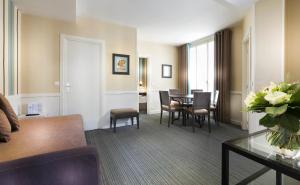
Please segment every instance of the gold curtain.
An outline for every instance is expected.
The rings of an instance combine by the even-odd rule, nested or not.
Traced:
[[[230,78],[231,56],[231,46],[232,34],[231,30],[227,29],[220,31],[215,34],[215,86],[216,90],[219,90],[219,100],[217,108],[217,119],[222,122],[226,123],[230,123]]]
[[[186,44],[179,47],[179,63],[178,67],[179,81],[179,89],[180,89],[182,93],[188,93],[188,68],[189,44]]]

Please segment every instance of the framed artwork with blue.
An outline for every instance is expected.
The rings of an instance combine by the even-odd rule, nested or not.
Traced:
[[[113,54],[112,68],[112,72],[113,74],[122,75],[129,75],[130,73],[130,57],[129,55],[119,54]]]

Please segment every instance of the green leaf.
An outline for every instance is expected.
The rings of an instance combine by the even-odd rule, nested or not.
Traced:
[[[285,128],[294,133],[299,131],[299,126],[300,122],[298,117],[297,117],[292,114],[284,114],[278,117],[278,122],[281,127]]]
[[[289,107],[287,111],[287,113],[291,114],[298,118],[299,120],[300,118],[300,107]]]
[[[250,108],[248,108],[248,111],[259,112],[263,112],[265,111],[265,107],[271,106],[268,101],[266,101],[264,97],[266,96],[266,93],[264,92],[258,92],[256,95],[256,97]]]
[[[288,106],[288,104],[285,104],[285,105],[278,107],[266,107],[265,112],[268,114],[272,115],[274,117],[284,114],[287,110]]]
[[[291,102],[292,105],[295,105],[300,106],[300,84],[294,84],[292,88],[293,90],[293,91],[290,102]]]
[[[259,124],[265,127],[270,128],[276,126],[278,124],[277,119],[279,119],[268,114],[265,116],[261,119],[260,118]]]
[[[291,87],[291,85],[285,82],[284,82],[282,83],[281,83],[278,85],[279,91],[287,93],[290,89]]]

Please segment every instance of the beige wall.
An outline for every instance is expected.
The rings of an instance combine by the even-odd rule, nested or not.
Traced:
[[[254,80],[255,89],[256,91],[260,90],[266,86],[272,81],[276,83],[283,81],[284,75],[284,0],[264,0],[256,2],[255,11],[255,49]]]
[[[54,85],[54,81],[59,81],[60,75],[60,33],[65,34],[96,39],[104,40],[106,44],[106,78],[107,80],[105,86],[107,91],[119,90],[128,91],[137,91],[137,77],[136,73],[137,55],[137,29],[108,23],[85,18],[78,18],[77,23],[66,22],[40,17],[29,15],[22,15],[21,44],[21,69],[20,73],[21,77],[21,93],[55,93],[59,92],[59,87]],[[130,56],[130,76],[118,75],[112,75],[112,53],[129,54]]]
[[[285,43],[285,80],[292,82],[295,81],[300,81],[300,27],[300,20],[299,22],[300,14],[300,1],[298,0],[288,0],[286,1],[285,10]]]
[[[149,68],[148,67],[150,78],[150,84],[149,84],[151,89],[159,90],[163,89],[176,88],[178,87],[178,73],[177,69],[178,61],[178,52],[177,47],[168,45],[154,43],[148,42],[142,42],[142,41],[138,43],[138,51],[139,57],[143,57],[148,58],[148,62]],[[162,64],[169,64],[173,66],[172,69],[172,78],[161,78],[161,72]]]
[[[243,22],[239,22],[231,28],[232,32],[232,52],[231,75],[231,90],[234,91],[242,91],[242,50],[243,30]]]
[[[260,90],[266,86],[270,84],[270,82],[275,82],[275,83],[283,81],[284,73],[284,4],[285,0],[264,0],[260,1],[257,1],[248,14],[244,22],[244,34],[246,34],[251,27],[251,64],[252,76],[251,83],[252,85],[251,90],[256,91]],[[263,127],[259,126],[259,119],[261,119],[264,114],[249,114],[249,125],[248,123],[249,132],[252,133],[263,129]],[[247,125],[246,113],[243,116],[243,125]],[[246,95],[245,93],[246,81],[244,81],[243,85],[244,89],[243,94],[244,99]],[[243,71],[243,74],[246,74],[246,71]]]
[[[167,90],[175,88],[178,88],[178,52],[177,47],[168,45],[154,43],[148,42],[138,42],[138,56],[148,58],[148,87],[148,112],[152,114],[153,113],[159,113],[160,111],[159,90]],[[169,64],[173,66],[172,73],[173,78],[162,78],[161,75],[162,68],[162,64]]]

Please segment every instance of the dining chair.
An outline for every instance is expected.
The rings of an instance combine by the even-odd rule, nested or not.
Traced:
[[[203,89],[191,89],[191,94],[194,94],[194,92],[203,92]]]
[[[183,102],[184,100],[180,98],[172,98],[171,101],[172,104],[178,104],[179,107]],[[180,89],[169,89],[169,94],[172,95],[180,94],[181,93]],[[178,114],[178,118],[176,119],[180,119],[180,111]]]
[[[217,108],[219,96],[219,92],[217,89],[214,94],[213,102],[212,103],[210,107],[210,109],[213,113],[213,117],[216,124],[218,124],[217,119]]]
[[[203,90],[201,89],[191,89],[191,94],[194,94],[196,92],[203,92]],[[190,100],[191,101],[187,103],[191,104],[193,103],[193,98]]]
[[[180,94],[180,90],[178,89],[169,89],[169,94]]]
[[[177,112],[181,112],[182,110],[180,104],[176,104],[172,103],[169,96],[169,92],[167,91],[159,91],[159,92],[161,107],[160,124],[162,124],[162,119],[163,111],[167,111],[169,113],[168,126],[169,127],[170,127],[170,123],[171,121],[173,125],[174,117],[174,113]]]
[[[196,92],[195,91],[194,96],[193,106],[186,109],[187,113],[192,115],[193,119],[192,128],[193,128],[193,132],[195,132],[195,122],[197,117],[208,116],[208,125],[209,133],[211,133],[210,116],[210,111],[211,93],[209,92]]]

